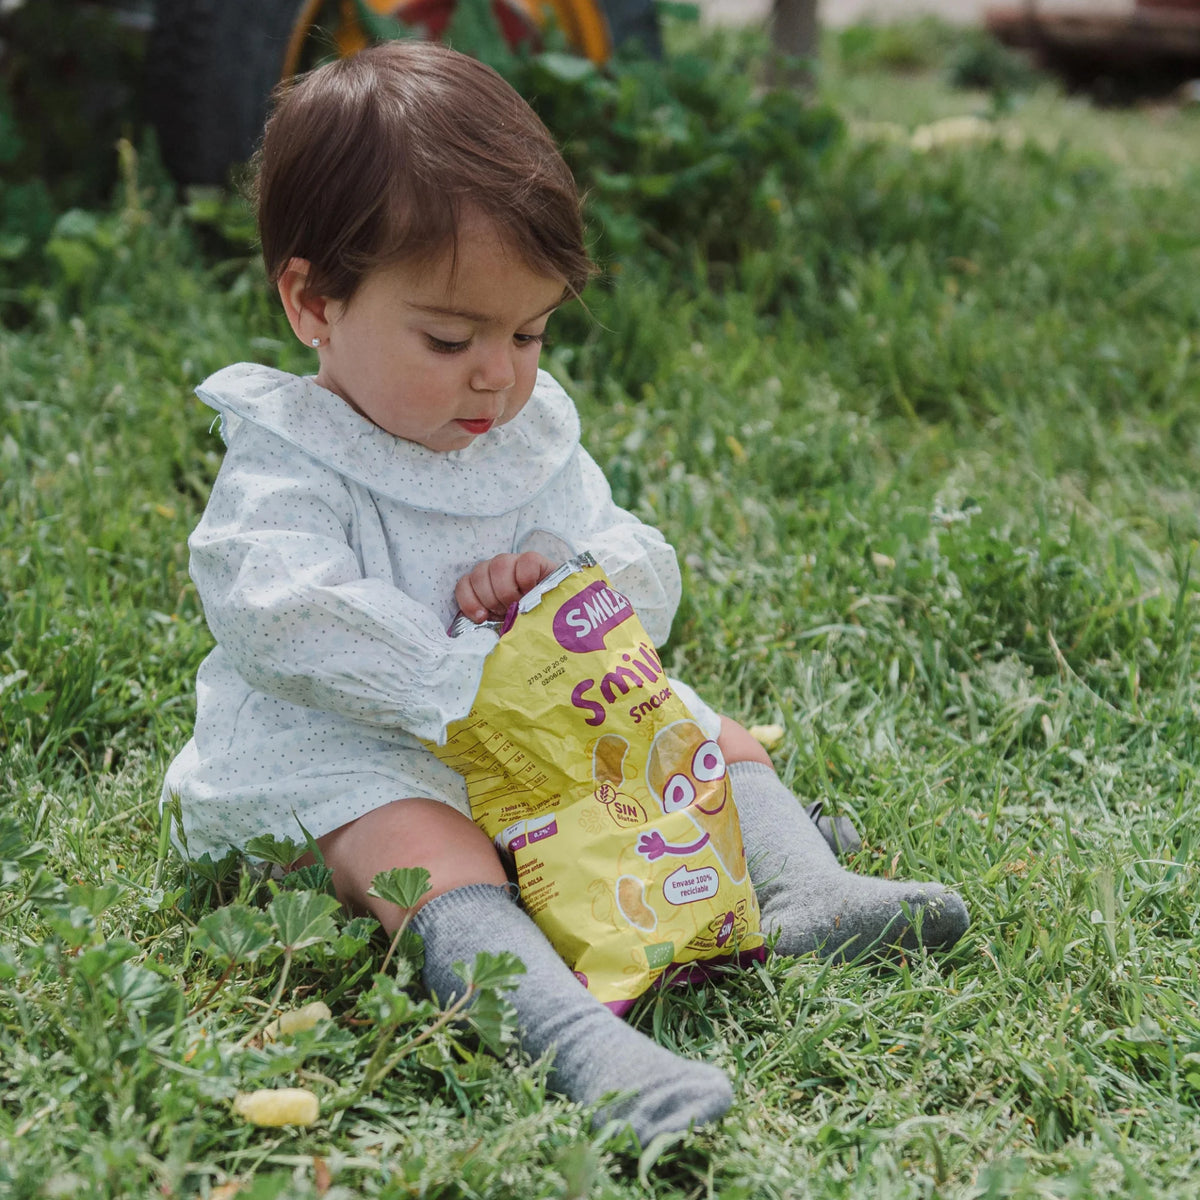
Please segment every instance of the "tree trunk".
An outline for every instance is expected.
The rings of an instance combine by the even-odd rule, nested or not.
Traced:
[[[817,14],[818,0],[773,0],[771,19],[772,59],[770,73],[771,82],[777,86],[791,86],[807,90],[813,85],[813,69],[818,47],[818,23]]]

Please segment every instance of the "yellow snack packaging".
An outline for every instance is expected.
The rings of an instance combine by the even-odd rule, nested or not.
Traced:
[[[741,831],[722,753],[675,694],[652,644],[627,598],[615,590],[593,558],[585,554],[563,565],[509,610],[496,648],[488,655],[475,705],[468,716],[450,727],[446,744],[428,748],[465,778],[473,819],[514,863],[524,907],[589,991],[619,1013],[651,986],[665,978],[693,978],[715,962],[763,956],[758,907],[747,869]]]

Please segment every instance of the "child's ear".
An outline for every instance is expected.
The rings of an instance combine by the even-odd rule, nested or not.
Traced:
[[[280,298],[290,325],[297,338],[306,345],[319,348],[328,340],[332,315],[331,302],[311,291],[308,285],[311,270],[309,261],[299,258],[292,258],[280,276],[277,285]]]

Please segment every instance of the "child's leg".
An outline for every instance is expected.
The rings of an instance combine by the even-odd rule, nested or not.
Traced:
[[[898,942],[911,949],[919,943],[930,948],[948,948],[964,933],[969,920],[963,900],[939,884],[903,882],[856,875],[840,867],[824,838],[792,794],[778,779],[765,752],[744,728],[723,717],[719,742],[729,767],[729,775],[741,823],[749,870],[761,907],[764,933],[778,933],[776,952],[797,956],[817,949],[822,955],[852,958],[869,949]]]
[[[480,884],[446,893],[423,907],[412,924],[424,940],[426,959],[424,978],[429,989],[445,1004],[464,986],[451,969],[454,962],[469,962],[481,950],[511,949],[527,967],[516,990],[507,994],[517,1011],[521,1046],[534,1058],[553,1050],[550,1085],[576,1101],[590,1105],[613,1093],[622,1093],[597,1114],[597,1122],[612,1120],[629,1123],[643,1145],[658,1133],[676,1132],[720,1118],[733,1101],[728,1078],[717,1067],[680,1058],[633,1029],[587,992],[506,888]]]
[[[424,980],[428,990],[446,1004],[463,986],[452,965],[471,962],[480,951],[512,951],[527,968],[508,998],[516,1010],[521,1046],[534,1058],[553,1051],[550,1082],[577,1103],[592,1104],[613,1093],[623,1094],[599,1112],[598,1119],[628,1122],[643,1144],[659,1133],[680,1131],[718,1118],[733,1102],[729,1082],[718,1068],[677,1057],[630,1027],[586,991],[533,922],[513,900],[502,865],[490,841],[469,819],[446,805],[427,799],[392,803],[318,840],[342,900],[373,913],[389,931],[396,929],[402,911],[366,894],[373,875],[390,867],[425,866],[431,872],[432,890],[415,914],[411,927],[424,939]]]
[[[353,910],[371,912],[390,933],[398,926],[404,911],[367,893],[375,874],[394,868],[423,867],[430,871],[430,889],[417,908],[439,895],[462,886],[485,883],[503,886],[508,878],[491,840],[467,817],[449,805],[430,799],[419,798],[397,801],[377,809],[317,839],[339,899]]]

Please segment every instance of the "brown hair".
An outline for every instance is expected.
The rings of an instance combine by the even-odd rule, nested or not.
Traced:
[[[578,189],[549,132],[526,102],[490,67],[436,43],[395,40],[327,64],[280,86],[258,153],[253,193],[264,260],[270,280],[276,283],[293,256],[310,261],[309,292],[348,302],[369,271],[394,262],[428,262],[457,249],[459,227],[466,211],[486,216],[534,273],[562,280],[567,294],[581,293],[593,269],[584,244]]]

